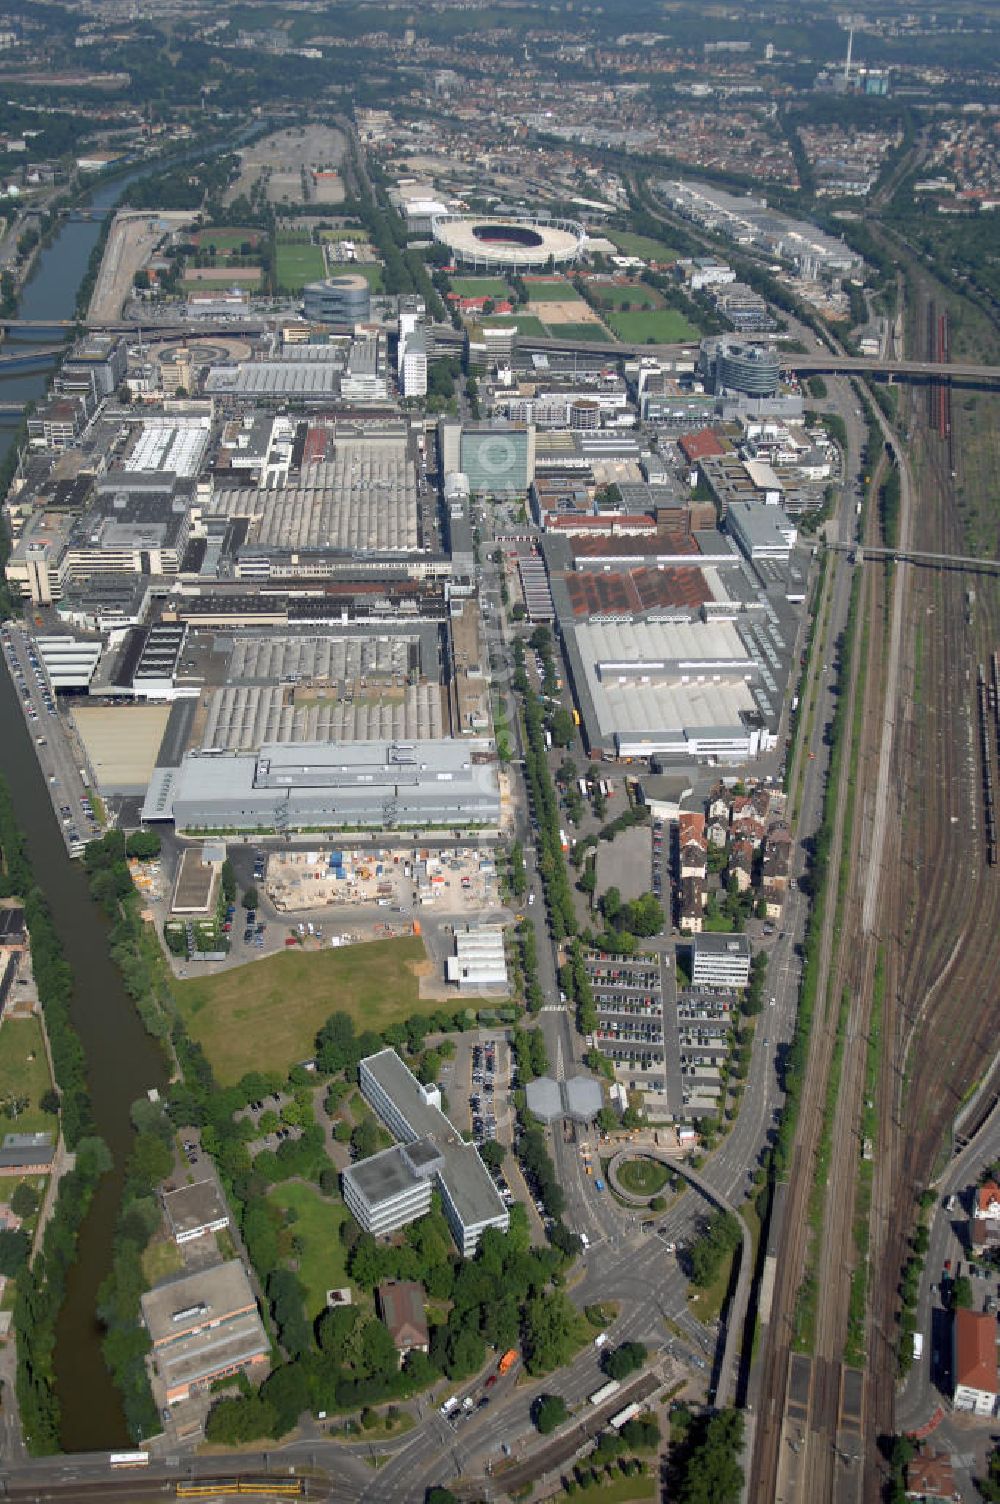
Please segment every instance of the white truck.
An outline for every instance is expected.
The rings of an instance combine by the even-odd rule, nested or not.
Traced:
[[[914,1361],[919,1361],[922,1357],[924,1341],[922,1332],[914,1332],[912,1340],[913,1344],[913,1357]]]

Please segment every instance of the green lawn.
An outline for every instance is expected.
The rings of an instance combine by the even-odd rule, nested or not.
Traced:
[[[627,1478],[621,1477],[612,1481],[603,1480],[599,1483],[577,1490],[574,1496],[578,1499],[589,1499],[600,1500],[600,1504],[632,1504],[639,1501],[655,1499],[657,1491],[656,1480],[650,1476],[643,1475],[635,1478]],[[580,1465],[586,1467],[586,1457]],[[565,1491],[558,1497],[565,1497]]]
[[[330,229],[324,229],[319,232],[321,239],[326,242],[332,242],[347,240],[357,243],[368,242],[370,238],[368,231],[359,226]]]
[[[666,244],[653,238],[631,232],[611,231],[607,236],[619,249],[624,255],[632,255],[651,260],[674,262],[679,254]]]
[[[41,1131],[55,1132],[57,1125],[56,1118],[41,1111],[39,1105],[41,1097],[52,1086],[39,1019],[33,1016],[26,1018],[7,1017],[0,1028],[0,1132],[31,1133]],[[5,1110],[7,1103],[13,1105],[14,1099],[27,1099],[28,1104],[15,1118]]]
[[[659,310],[609,313],[608,322],[622,340],[635,343],[647,342],[652,338],[653,343],[672,343],[699,339],[698,332],[681,313],[673,309],[664,308]]]
[[[612,337],[603,325],[596,323],[562,323],[552,326],[549,332],[553,338],[566,339],[584,342],[588,341],[612,344]]]
[[[634,286],[611,286],[604,284],[593,284],[592,291],[601,308],[621,311],[626,302],[631,310],[639,310],[643,304],[648,303],[652,309],[662,308],[664,301],[663,296],[657,290],[642,283],[637,282]]]
[[[617,1172],[618,1179],[623,1189],[637,1196],[656,1196],[667,1183],[669,1175],[667,1167],[653,1160],[638,1158],[622,1163]]]
[[[184,1262],[180,1250],[171,1239],[158,1239],[149,1244],[142,1254],[142,1264],[143,1274],[147,1284],[151,1287],[181,1272],[184,1267]]]
[[[327,1289],[342,1287],[350,1283],[345,1266],[345,1250],[339,1235],[340,1225],[350,1217],[344,1204],[329,1201],[310,1185],[297,1181],[290,1181],[272,1187],[268,1194],[269,1201],[283,1211],[290,1208],[298,1214],[287,1230],[288,1242],[294,1237],[302,1238],[304,1250],[298,1258],[298,1275],[306,1289],[306,1314],[312,1320],[325,1308]]]
[[[478,297],[505,298],[509,296],[510,290],[504,278],[485,277],[455,277],[450,279],[452,291],[462,297]]]
[[[441,1004],[419,998],[417,968],[427,959],[422,940],[415,937],[403,937],[308,953],[296,947],[210,976],[175,982],[173,990],[189,1031],[202,1045],[221,1083],[230,1085],[250,1069],[266,1068],[284,1071],[312,1054],[316,1034],[331,1012],[344,1011],[351,1013],[359,1030],[369,1028],[378,1031],[413,1014],[434,1012]]]
[[[256,246],[261,239],[261,232],[257,229],[238,227],[215,226],[201,229],[194,235],[193,240],[203,250],[214,244],[217,252],[238,252],[242,244],[248,242]]]
[[[579,295],[571,283],[564,279],[550,279],[552,280],[530,281],[526,282],[526,288],[530,302],[579,301]]]
[[[732,1277],[734,1259],[739,1256],[740,1251],[738,1247],[735,1251],[723,1259],[715,1279],[710,1285],[700,1288],[693,1285],[689,1286],[688,1299],[691,1312],[701,1323],[707,1323],[719,1317],[725,1302]]]
[[[513,322],[520,333],[528,335],[542,336],[546,334],[546,328],[536,316],[527,314],[487,316],[476,321],[484,327],[509,327]]]
[[[343,270],[353,272],[364,276],[368,281],[372,293],[380,293],[383,288],[383,269],[381,264],[376,262],[352,263],[344,263]]]
[[[321,247],[310,244],[284,244],[279,241],[276,247],[276,275],[279,286],[293,293],[300,291],[306,283],[321,279],[325,274],[325,261]]]

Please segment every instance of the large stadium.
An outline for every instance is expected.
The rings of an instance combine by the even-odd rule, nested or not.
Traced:
[[[432,221],[433,238],[449,248],[456,264],[477,270],[519,272],[544,270],[547,266],[564,266],[578,260],[586,240],[586,232],[581,224],[567,220],[539,220],[524,218],[442,216]]]

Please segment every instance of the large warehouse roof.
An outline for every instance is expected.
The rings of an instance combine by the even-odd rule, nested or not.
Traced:
[[[626,757],[662,754],[690,757],[740,757],[757,751],[755,726],[761,715],[750,685],[759,679],[759,668],[734,625],[729,621],[631,622],[593,622],[565,625],[564,635],[575,688],[592,745],[604,747]]]

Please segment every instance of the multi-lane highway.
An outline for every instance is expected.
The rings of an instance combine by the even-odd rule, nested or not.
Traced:
[[[34,642],[18,623],[4,623],[1,633],[5,664],[14,682],[35,748],[41,770],[47,781],[57,821],[70,855],[80,855],[85,842],[100,834],[101,829],[90,798],[90,776],[83,764],[83,754],[63,719],[57,706],[56,694]]]

